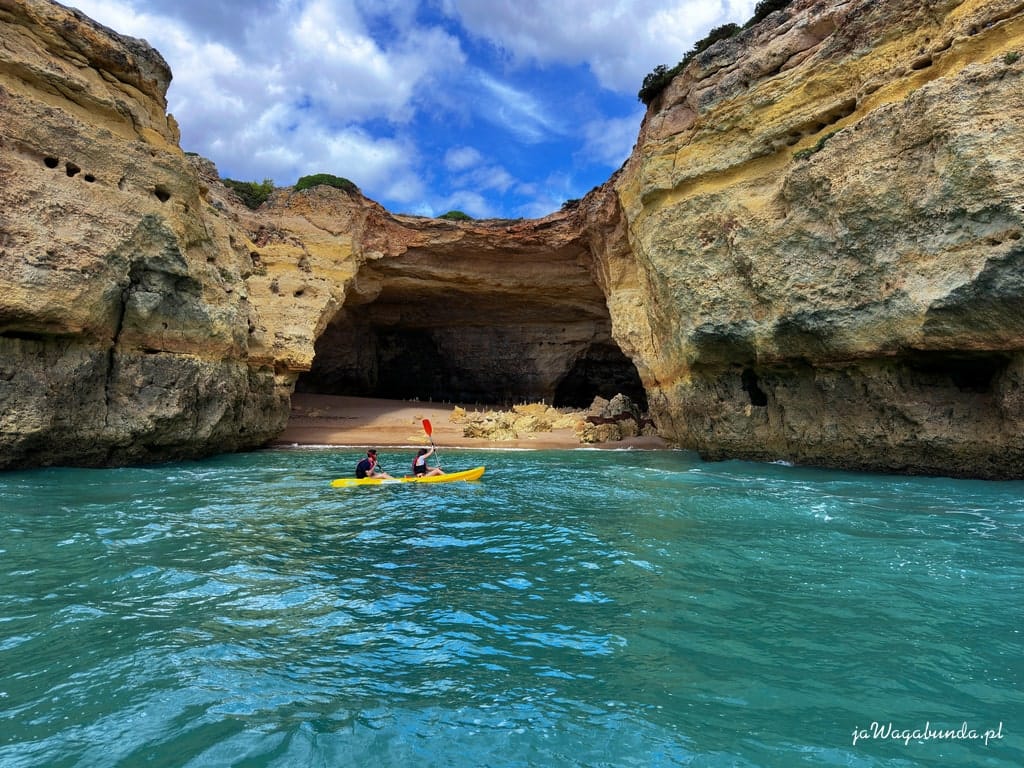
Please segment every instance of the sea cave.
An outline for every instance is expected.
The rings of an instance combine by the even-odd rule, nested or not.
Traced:
[[[612,337],[611,321],[603,293],[588,270],[584,251],[577,247],[467,248],[464,242],[459,248],[411,250],[400,257],[371,261],[361,267],[346,294],[345,302],[328,321],[316,340],[314,363],[296,382],[296,392],[503,406],[525,402],[545,402],[558,407],[587,408],[596,396],[609,398],[620,392],[645,409],[647,399],[637,370]]]

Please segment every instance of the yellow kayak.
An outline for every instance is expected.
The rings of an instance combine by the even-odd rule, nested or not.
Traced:
[[[413,476],[389,479],[377,478],[365,478],[361,479],[351,478],[342,478],[336,479],[331,482],[332,487],[347,487],[377,485],[385,485],[407,483],[443,483],[459,481],[471,481],[478,480],[484,473],[485,467],[481,466],[468,470],[437,475],[418,477]]]

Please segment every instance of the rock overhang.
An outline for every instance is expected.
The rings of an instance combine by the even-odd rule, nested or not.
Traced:
[[[297,385],[304,391],[431,399],[494,404],[529,401],[579,400],[598,395],[611,396],[612,379],[630,382],[642,392],[635,369],[625,356],[602,353],[606,368],[591,367],[581,374],[579,363],[607,348],[618,349],[611,335],[611,320],[604,293],[596,282],[589,262],[592,256],[572,230],[557,223],[539,226],[478,223],[444,227],[443,238],[363,262],[356,270],[346,296],[315,343],[315,360]],[[570,390],[560,386],[572,372],[575,381]]]

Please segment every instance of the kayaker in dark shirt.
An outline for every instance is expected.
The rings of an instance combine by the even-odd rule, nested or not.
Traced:
[[[374,449],[368,449],[366,457],[359,462],[356,467],[355,474],[357,479],[371,478],[390,479],[394,479],[390,475],[377,467],[377,451]]]

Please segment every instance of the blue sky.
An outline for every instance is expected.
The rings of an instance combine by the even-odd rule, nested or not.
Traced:
[[[181,125],[182,148],[214,160],[222,177],[288,186],[307,173],[330,173],[348,178],[392,212],[431,215],[459,209],[477,218],[541,217],[607,180],[630,154],[644,111],[636,96],[645,75],[659,64],[673,65],[713,27],[729,22],[744,23],[753,15],[756,0],[303,0],[76,0],[67,3],[120,33],[145,39],[162,53],[174,72],[167,107]]]

